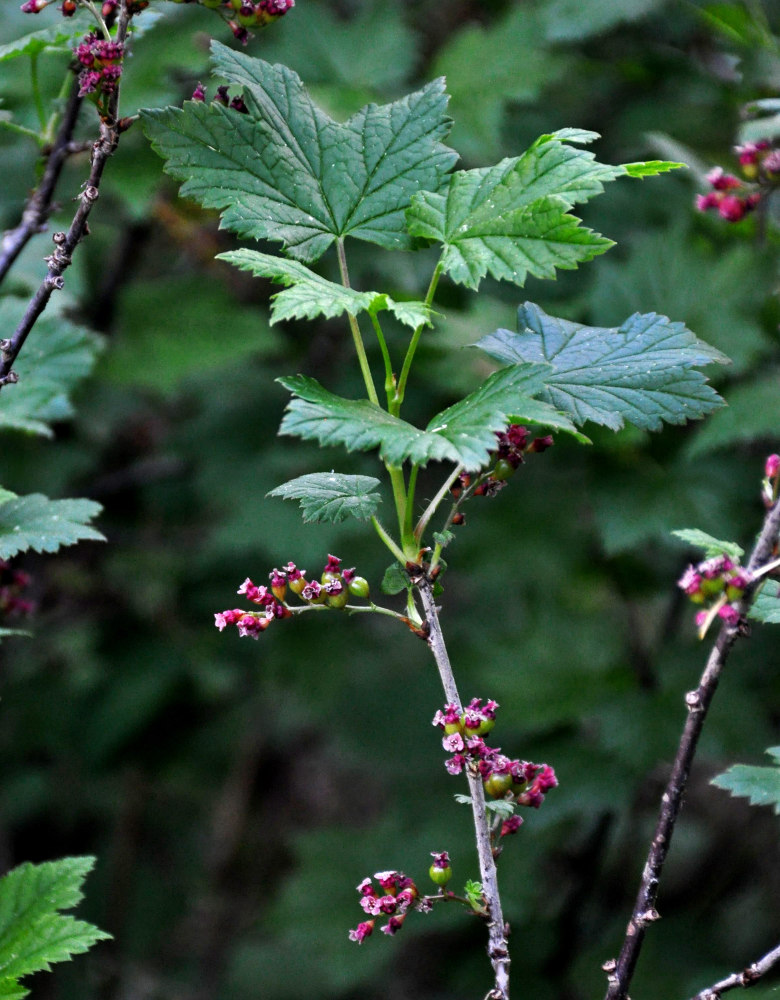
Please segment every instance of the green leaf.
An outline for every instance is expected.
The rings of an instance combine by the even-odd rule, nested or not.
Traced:
[[[687,164],[680,162],[654,160],[631,163],[623,165],[627,176],[640,179],[647,177],[655,176],[676,169],[687,169]]]
[[[19,376],[19,382],[0,391],[0,428],[14,429],[52,437],[49,423],[69,418],[74,414],[69,396],[76,385],[92,371],[101,342],[95,334],[85,328],[75,326],[59,315],[47,312],[38,321],[13,367]],[[27,302],[20,298],[9,296],[0,298],[0,328],[13,331],[21,319]]]
[[[333,318],[346,313],[356,315],[363,311],[374,313],[385,310],[391,311],[399,321],[415,329],[421,325],[431,325],[430,310],[423,302],[396,302],[386,294],[371,291],[361,292],[330,281],[315,273],[299,262],[247,249],[222,253],[217,257],[254,274],[291,287],[274,295],[271,308],[272,323],[290,319],[313,319],[317,317]]]
[[[748,617],[766,624],[780,624],[780,583],[773,581],[767,581],[758,594],[748,612]]]
[[[549,316],[533,303],[527,303],[518,307],[518,334],[501,329],[481,339],[476,346],[503,363],[548,362],[555,370],[547,377],[542,399],[571,416],[577,425],[589,420],[616,430],[628,422],[646,430],[658,430],[664,422],[679,424],[703,416],[724,403],[693,366],[725,361],[724,356],[696,338],[682,323],[675,323],[658,314],[634,315],[618,328],[595,328]]]
[[[603,192],[603,184],[625,174],[625,168],[598,163],[591,152],[573,148],[566,143],[588,141],[596,135],[572,129],[541,137],[523,156],[504,160],[492,167],[454,173],[445,192],[422,191],[414,197],[407,215],[411,235],[443,243],[442,266],[454,281],[476,289],[485,275],[522,285],[528,275],[553,279],[557,268],[569,269],[606,251],[613,242],[581,225],[579,219],[567,212],[573,206]]]
[[[576,434],[576,430],[567,417],[549,405],[531,397],[543,390],[549,368],[545,365],[533,364],[520,364],[504,368],[494,373],[476,390],[457,403],[435,416],[428,425],[427,432],[439,435],[452,443],[457,450],[460,462],[469,470],[477,470],[487,463],[489,455],[496,447],[495,432],[503,430],[509,422],[534,422],[556,427]]]
[[[8,500],[14,499],[18,496],[11,491],[7,490],[0,486],[0,505]]]
[[[458,403],[435,416],[425,430],[421,430],[365,400],[348,400],[330,393],[315,380],[304,375],[276,380],[297,396],[289,403],[279,433],[317,440],[323,445],[342,445],[349,451],[379,448],[382,460],[397,467],[407,460],[423,466],[432,460],[459,463],[474,471],[487,464],[489,452],[495,449],[495,432],[504,428],[511,419],[527,420],[574,431],[574,427],[566,417],[547,404],[531,398],[532,393],[543,389],[546,366],[522,364],[496,371],[476,390]]]
[[[349,517],[366,520],[374,514],[382,498],[374,491],[381,484],[376,478],[362,475],[348,475],[331,472],[308,474],[289,481],[271,490],[267,495],[300,500],[304,523],[313,521],[337,523]]]
[[[62,546],[74,544],[81,540],[105,541],[105,537],[88,523],[103,510],[95,501],[81,499],[51,500],[40,494],[32,494],[0,503],[0,558],[6,559],[31,548],[38,552],[55,552]]]
[[[727,555],[733,560],[738,562],[744,554],[744,550],[737,543],[720,540],[698,529],[681,529],[672,531],[673,535],[691,546],[703,549],[705,558],[711,558],[723,554]]]
[[[167,160],[165,170],[184,183],[180,192],[205,206],[224,210],[221,224],[242,236],[280,241],[290,257],[309,262],[318,259],[337,237],[351,236],[393,249],[410,249],[412,244],[403,221],[412,194],[421,189],[436,190],[457,156],[441,143],[449,131],[443,80],[436,80],[417,92],[386,106],[368,105],[343,124],[336,122],[313,104],[298,75],[285,67],[262,62],[214,42],[211,48],[215,70],[231,82],[242,86],[247,115],[214,103],[188,102],[182,110],[171,108],[143,112],[146,131],[155,149]]]
[[[764,767],[759,766],[735,765],[722,774],[711,780],[711,784],[729,791],[734,797],[747,797],[752,805],[773,805],[775,814],[780,815],[780,747],[771,747],[766,752],[773,756],[778,766]]]
[[[35,56],[47,49],[58,49],[66,52],[70,52],[69,42],[85,33],[85,25],[84,20],[65,22],[61,20],[49,27],[27,34],[13,41],[0,46],[0,62],[21,56]]]
[[[0,880],[0,997],[22,997],[28,992],[16,982],[19,978],[37,971],[50,971],[50,963],[68,960],[74,954],[85,952],[96,942],[112,937],[90,924],[62,914],[58,911],[76,906],[82,897],[81,885],[96,860],[91,857],[74,857],[36,865],[25,863],[12,870]]]
[[[385,571],[380,586],[381,592],[388,595],[395,595],[410,588],[410,580],[398,562],[389,565]]]
[[[585,38],[601,33],[624,21],[631,21],[642,17],[654,9],[662,6],[667,0],[549,0],[543,5],[542,14],[549,39],[557,41],[580,41]]]

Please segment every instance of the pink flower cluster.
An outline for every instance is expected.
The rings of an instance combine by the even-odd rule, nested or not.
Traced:
[[[525,455],[532,453],[541,453],[554,445],[553,435],[548,435],[532,438],[525,425],[509,424],[504,432],[496,432],[497,446],[492,455],[494,462],[493,472],[478,483],[472,493],[476,496],[492,496],[506,485],[506,481],[525,461]],[[461,493],[470,487],[478,473],[463,472],[451,487],[451,493],[456,498],[460,497]],[[454,523],[463,523],[462,518]]]
[[[227,85],[219,85],[217,89],[215,96],[212,103],[218,103],[244,114],[249,112],[241,95],[230,98]],[[205,102],[206,98],[206,91],[202,84],[198,83],[192,95],[191,99],[199,102]]]
[[[512,759],[501,753],[500,748],[489,746],[483,737],[494,727],[497,702],[474,698],[464,710],[452,703],[437,711],[432,721],[433,725],[445,732],[441,743],[446,751],[453,754],[445,763],[447,771],[455,776],[468,767],[481,776],[486,790],[493,798],[505,798],[519,805],[539,808],[547,792],[558,784],[554,769],[548,765]],[[522,822],[520,816],[513,816],[503,822],[500,836],[516,832]]]
[[[412,879],[401,872],[391,870],[374,874],[378,886],[374,885],[371,878],[367,877],[356,887],[361,897],[360,905],[370,919],[359,924],[357,928],[349,931],[349,939],[359,944],[373,932],[377,918],[387,917],[388,921],[379,930],[392,937],[402,926],[408,910],[414,908],[423,912],[430,910],[432,904],[425,899],[421,899],[417,887]]]
[[[764,505],[767,509],[771,509],[777,501],[780,490],[780,454],[772,454],[767,457],[765,464],[765,475],[762,484],[762,498]]]
[[[767,139],[754,143],[747,143],[735,149],[743,175],[750,183],[724,171],[719,167],[713,169],[706,177],[713,190],[703,195],[697,195],[696,206],[701,212],[714,208],[721,217],[730,222],[739,222],[750,212],[755,209],[780,181],[780,149],[775,149]]]
[[[732,602],[736,602],[742,597],[750,579],[746,571],[724,553],[705,560],[694,566],[690,564],[678,581],[678,585],[694,603],[709,606],[696,614],[696,624],[700,627],[704,626],[715,614],[728,624],[733,626],[739,624],[742,616]]]
[[[335,609],[344,609],[351,594],[358,597],[368,597],[368,584],[362,577],[358,577],[354,568],[341,569],[341,559],[330,554],[319,580],[306,581],[305,570],[299,570],[293,561],[281,569],[274,568],[269,574],[270,586],[258,586],[248,577],[236,592],[263,609],[259,611],[248,611],[241,609],[229,609],[215,614],[215,625],[221,632],[227,625],[236,625],[241,637],[249,636],[256,639],[274,620],[292,617],[295,610],[304,610],[304,607],[292,608],[286,600],[288,590],[308,605],[323,605]]]
[[[94,93],[108,95],[115,90],[122,72],[122,62],[124,54],[124,47],[122,43],[105,39],[94,33],[89,33],[75,50],[75,56],[83,68],[79,75],[79,97]]]

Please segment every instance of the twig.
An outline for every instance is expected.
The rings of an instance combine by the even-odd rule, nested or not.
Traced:
[[[117,119],[119,89],[118,85],[109,97],[105,115],[101,116],[99,136],[92,148],[91,167],[89,176],[79,198],[79,204],[67,233],[62,232],[53,234],[54,251],[46,260],[48,271],[40,286],[31,299],[20,323],[11,338],[0,341],[0,388],[19,380],[12,367],[30,332],[47,305],[54,291],[64,286],[62,275],[72,262],[72,256],[77,246],[89,232],[88,217],[99,196],[99,189],[104,167],[116,148],[125,123]],[[129,4],[124,3],[117,21],[116,41],[125,44],[132,12]]]
[[[753,985],[776,965],[780,962],[780,944],[756,962],[742,970],[731,975],[696,994],[691,1000],[717,1000],[725,993],[738,987],[747,988]]]
[[[655,907],[659,882],[701,732],[727,658],[737,638],[746,632],[741,622],[735,626],[723,624],[712,649],[697,689],[686,694],[688,713],[670,778],[662,796],[660,813],[643,872],[638,893],[619,958],[608,961],[603,967],[608,977],[606,1000],[626,1000],[647,927],[660,916]],[[751,581],[737,607],[742,619],[749,607],[755,590],[761,581],[755,575],[769,561],[780,530],[780,502],[776,502],[766,515],[763,526],[747,567],[747,573]]]
[[[63,117],[54,143],[47,155],[45,169],[40,183],[27,202],[19,225],[5,233],[0,244],[0,283],[21,251],[33,236],[42,231],[54,208],[53,201],[54,192],[64,164],[73,151],[72,138],[83,99],[79,94],[79,82],[74,79]]]
[[[481,777],[467,768],[466,772],[468,780],[474,821],[482,887],[488,914],[488,954],[494,971],[495,986],[487,995],[486,1000],[509,1000],[509,957],[506,928],[501,907],[496,868],[490,841],[490,832]],[[462,707],[447,651],[430,582],[424,575],[413,581],[419,592],[427,621],[430,629],[427,639],[437,665],[447,701]]]

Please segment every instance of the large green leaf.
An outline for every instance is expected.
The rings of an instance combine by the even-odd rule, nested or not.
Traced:
[[[487,274],[522,286],[528,275],[553,279],[556,269],[571,269],[608,249],[613,242],[581,225],[580,219],[568,212],[576,204],[586,201],[602,192],[604,183],[629,174],[647,175],[673,168],[674,164],[661,163],[621,166],[598,163],[593,153],[569,145],[593,141],[598,134],[576,129],[565,129],[539,138],[522,156],[503,160],[496,166],[454,173],[445,192],[422,191],[413,198],[407,217],[411,235],[443,243],[442,265],[453,280],[475,289]]]
[[[703,416],[724,403],[694,366],[727,361],[724,356],[696,338],[684,325],[655,314],[634,315],[618,328],[595,328],[549,316],[537,306],[529,302],[518,308],[518,334],[501,329],[481,339],[477,345],[494,358],[507,364],[545,361],[553,366],[553,372],[548,376],[542,398],[569,415],[579,425],[589,420],[617,430],[627,421],[643,429],[658,430],[664,422],[678,424]]]
[[[40,494],[30,494],[0,503],[0,558],[8,559],[20,552],[32,549],[38,552],[56,552],[61,546],[71,545],[81,540],[105,541],[105,537],[88,523],[103,510],[98,503],[85,499],[51,500]]]
[[[772,805],[776,814],[780,815],[780,746],[768,748],[766,752],[775,759],[776,766],[759,766],[735,765],[711,781],[713,785],[728,790],[734,797],[747,797],[752,805]]]
[[[18,979],[37,971],[48,971],[52,962],[68,960],[74,954],[85,952],[96,942],[112,937],[90,924],[62,914],[58,911],[75,907],[82,897],[81,887],[84,879],[93,866],[95,859],[91,857],[61,859],[36,865],[25,863],[12,870],[0,880],[0,996],[9,998],[25,996],[29,991],[17,983]]]
[[[512,421],[536,423],[577,433],[568,418],[549,405],[531,397],[543,390],[548,366],[537,364],[518,364],[493,373],[482,385],[462,400],[433,417],[425,431],[417,428],[366,400],[348,400],[330,393],[315,380],[304,375],[277,380],[297,396],[289,404],[279,433],[317,440],[324,445],[343,445],[349,451],[379,448],[382,459],[395,467],[407,460],[423,466],[432,460],[456,462],[473,471],[483,467],[496,445],[495,433]]]
[[[456,157],[441,141],[449,131],[443,80],[434,81],[421,90],[386,106],[368,105],[343,124],[334,121],[313,103],[298,76],[286,67],[264,63],[214,42],[212,48],[215,71],[242,88],[247,115],[219,105],[191,101],[182,108],[144,111],[145,129],[155,148],[166,160],[166,170],[183,183],[182,193],[206,206],[223,210],[222,225],[244,236],[282,241],[289,255],[303,261],[317,260],[337,237],[352,236],[390,248],[411,248],[411,241],[404,224],[404,212],[413,193],[423,189],[437,190]]]
[[[43,29],[32,32],[6,44],[0,45],[0,62],[25,55],[36,56],[47,49],[58,49],[66,52],[70,51],[69,44],[74,38],[84,34],[86,29],[84,19],[70,21],[59,19],[56,23]]]
[[[39,320],[14,365],[20,381],[0,391],[0,428],[16,429],[48,436],[53,435],[48,423],[69,418],[74,413],[68,396],[75,385],[91,371],[100,345],[97,336],[84,328],[75,326],[59,315],[47,312]],[[0,328],[10,331],[17,327],[28,301],[14,296],[0,297]]]
[[[299,500],[304,522],[340,522],[349,517],[366,520],[374,514],[382,499],[375,489],[381,484],[376,478],[362,475],[348,475],[332,472],[308,474],[289,481],[271,490],[267,495]]]
[[[413,328],[431,323],[430,310],[424,303],[416,301],[396,302],[387,294],[370,291],[361,292],[327,280],[298,262],[248,249],[221,253],[218,257],[254,274],[291,287],[274,295],[271,308],[272,323],[288,319],[313,319],[320,316],[331,318],[347,313],[355,315],[363,311],[374,313],[388,309],[401,322]]]

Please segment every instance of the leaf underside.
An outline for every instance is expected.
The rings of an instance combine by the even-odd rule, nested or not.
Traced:
[[[501,328],[475,344],[500,363],[511,364],[522,362],[546,362],[553,367],[540,398],[568,414],[578,426],[589,420],[618,431],[627,421],[644,430],[659,430],[663,422],[678,424],[702,417],[724,403],[694,366],[727,362],[724,355],[700,341],[683,325],[656,314],[635,314],[618,328],[596,328],[552,317],[530,302],[518,308],[518,334]]]
[[[705,559],[724,554],[738,562],[744,554],[744,549],[736,543],[717,539],[710,535],[698,529],[682,529],[672,531],[672,535],[692,546],[703,550]]]
[[[344,123],[335,122],[312,102],[299,77],[287,67],[265,63],[213,41],[212,54],[215,72],[242,88],[247,115],[214,103],[188,102],[183,107],[143,111],[146,132],[155,148],[166,160],[165,170],[183,183],[181,193],[207,207],[223,210],[222,225],[242,236],[280,241],[289,256],[308,263],[319,258],[336,238],[351,236],[392,249],[410,249],[413,244],[405,228],[404,213],[415,191],[436,190],[458,157],[442,143],[452,125],[446,114],[447,99],[441,79],[389,105],[367,105]]]

